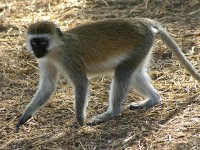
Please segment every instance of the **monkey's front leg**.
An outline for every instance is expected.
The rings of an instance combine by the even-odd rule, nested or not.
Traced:
[[[45,89],[39,89],[36,94],[32,101],[28,104],[23,114],[20,118],[16,126],[16,130],[18,131],[20,126],[28,121],[33,115],[35,113],[48,101],[54,90],[53,89],[49,89],[45,91],[43,90]]]
[[[75,107],[76,119],[79,125],[82,126],[84,125],[84,121],[86,114],[87,99],[88,89],[88,79],[84,78],[86,79],[81,79],[80,81],[80,78],[78,82],[75,86]]]
[[[34,97],[30,103],[27,106],[23,114],[18,121],[16,127],[16,131],[18,131],[20,126],[28,121],[33,115],[35,113],[49,100],[51,96],[55,89],[57,82],[58,74],[56,69],[52,64],[46,63],[44,63],[39,65],[40,67],[40,79],[39,88],[36,93]]]

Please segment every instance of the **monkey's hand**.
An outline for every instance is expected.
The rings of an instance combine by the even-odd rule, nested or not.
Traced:
[[[19,127],[23,124],[27,122],[32,116],[32,115],[24,113],[20,118],[17,123],[16,126],[16,132],[20,131],[19,130]]]

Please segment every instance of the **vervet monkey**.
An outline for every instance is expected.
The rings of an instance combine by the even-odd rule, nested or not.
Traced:
[[[146,67],[148,66],[151,54],[151,49],[155,40],[155,36],[164,41],[174,53],[180,62],[196,80],[200,81],[200,76],[185,57],[178,45],[161,26],[158,22],[149,19],[141,18],[136,18],[134,19],[114,19],[85,24],[69,30],[63,33],[55,24],[47,21],[42,21],[29,25],[27,33],[27,49],[31,50],[37,59],[38,61],[40,72],[40,78],[39,87],[35,95],[24,111],[16,126],[16,130],[29,119],[49,100],[56,87],[59,73],[66,77],[73,86],[75,95],[75,107],[76,119],[79,125],[83,126],[86,113],[88,86],[88,75],[103,73],[114,71],[114,75],[111,83],[109,99],[109,105],[107,111],[102,114],[93,117],[89,123],[94,124],[108,120],[120,114],[122,102],[125,99],[130,88],[133,87],[135,91],[145,98],[145,100],[138,103],[134,103],[130,105],[130,109],[148,109],[157,104],[160,100],[160,96],[154,88],[146,71]]]

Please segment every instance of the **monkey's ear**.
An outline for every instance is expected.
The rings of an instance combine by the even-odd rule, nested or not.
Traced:
[[[56,31],[61,38],[63,35],[63,33],[60,28],[56,28]]]

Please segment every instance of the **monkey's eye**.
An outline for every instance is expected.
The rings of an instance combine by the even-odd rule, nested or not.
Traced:
[[[37,40],[36,39],[32,39],[31,42],[31,44],[36,45],[37,44]]]
[[[38,44],[42,45],[46,45],[48,42],[49,41],[45,38],[35,38],[31,40],[31,44],[34,45],[38,45]]]
[[[39,41],[41,45],[46,45],[47,43],[47,39],[40,39],[40,41]]]

